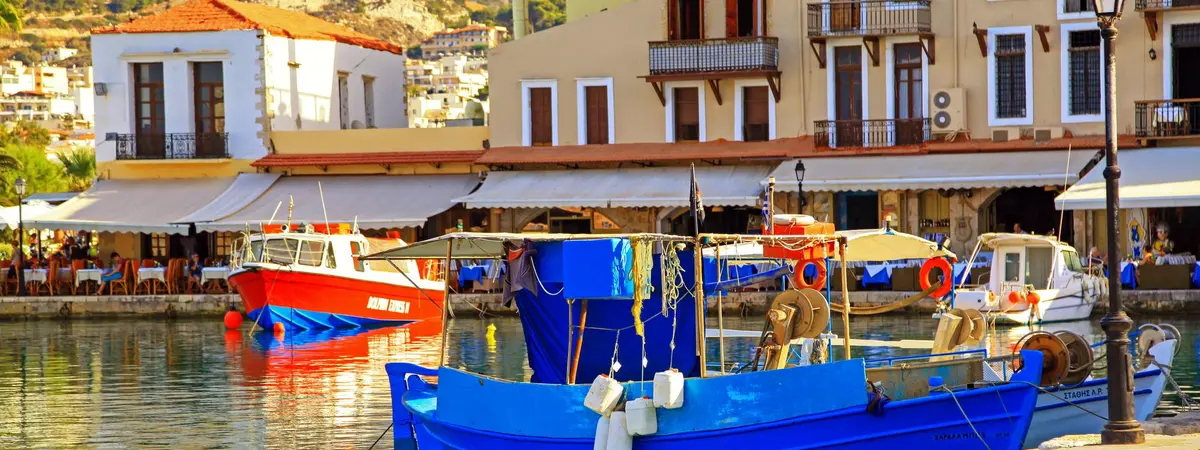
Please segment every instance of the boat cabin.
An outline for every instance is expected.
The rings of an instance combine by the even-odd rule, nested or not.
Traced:
[[[1024,291],[1028,287],[1032,290],[1063,289],[1085,271],[1074,248],[1052,237],[1031,235],[1005,234],[989,234],[981,237],[981,245],[994,251],[992,267],[987,284],[992,291],[1003,297],[1014,291]]]
[[[234,266],[239,266],[249,263],[261,263],[285,266],[295,266],[336,271],[349,271],[365,273],[372,271],[371,263],[360,258],[371,253],[371,240],[355,231],[351,232],[349,227],[330,227],[309,226],[302,232],[281,230],[274,232],[268,231],[248,236],[247,244],[236,254]],[[416,264],[412,260],[397,263],[404,272],[417,273]]]

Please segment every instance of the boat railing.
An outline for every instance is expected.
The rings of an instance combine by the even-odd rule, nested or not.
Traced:
[[[952,357],[965,355],[974,356],[981,356],[986,359],[990,357],[987,349],[981,348],[941,353],[903,356],[865,359],[865,363],[869,367],[888,366],[892,366],[897,362],[929,359],[937,357]]]

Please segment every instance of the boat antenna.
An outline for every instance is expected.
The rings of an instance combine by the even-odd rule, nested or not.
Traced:
[[[1067,154],[1067,162],[1064,174],[1064,181],[1063,186],[1064,192],[1068,187],[1070,172],[1070,162],[1072,146],[1069,144]],[[1062,241],[1061,240],[1063,224],[1065,219],[1065,209],[1060,207],[1060,219],[1058,228],[1056,230],[1056,240]]]
[[[319,191],[319,195],[321,203],[324,219],[326,227],[326,233],[328,233],[329,223],[327,211],[325,202],[323,194],[323,188],[321,182],[318,180],[317,182]]]

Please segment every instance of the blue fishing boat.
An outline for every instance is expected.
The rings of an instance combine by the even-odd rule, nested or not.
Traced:
[[[871,377],[863,358],[789,366],[790,342],[800,337],[820,341],[828,338],[829,306],[825,297],[810,289],[776,299],[768,313],[758,351],[764,358],[730,373],[706,371],[704,295],[693,295],[718,280],[695,275],[719,264],[695,253],[698,248],[723,244],[716,234],[691,238],[657,235],[595,236],[475,234],[459,233],[370,256],[365,259],[419,259],[439,257],[506,260],[506,291],[520,311],[532,376],[529,382],[506,381],[446,367],[428,368],[406,363],[389,363],[396,448],[532,449],[636,448],[640,449],[727,448],[750,445],[794,449],[827,448],[1020,449],[1028,430],[1038,394],[1043,355],[1035,351],[1022,353],[1023,369],[1006,382],[971,388],[944,382],[963,361],[953,360],[912,371],[900,366],[891,373],[906,392],[920,391],[921,395],[887,395],[894,388]],[[683,377],[681,403],[650,409],[653,426],[644,428],[646,399],[660,403],[658,374],[674,372]],[[839,249],[844,260],[846,236],[823,235],[796,237],[756,237],[793,248],[814,244]],[[620,383],[617,411],[603,410],[601,415],[589,402],[607,377]],[[437,377],[434,384],[422,377]]]

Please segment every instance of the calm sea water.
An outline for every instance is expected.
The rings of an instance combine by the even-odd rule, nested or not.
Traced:
[[[366,448],[382,435],[378,448],[391,448],[389,388],[383,365],[396,360],[436,365],[441,342],[437,328],[388,328],[354,332],[294,333],[281,339],[267,333],[226,332],[219,320],[130,320],[126,321],[71,322],[41,321],[0,323],[0,448],[60,448],[76,446],[104,448],[172,447],[177,448]],[[515,318],[455,319],[448,334],[448,364],[509,379],[521,379],[529,376],[519,321]],[[885,316],[853,320],[852,336],[876,339],[930,339],[937,324],[926,317]],[[1200,318],[1172,319],[1141,317],[1139,323],[1171,322],[1184,332],[1184,343],[1175,364],[1175,375],[1193,397],[1200,397],[1197,355],[1200,351]],[[741,337],[726,340],[726,359],[742,361],[750,357],[755,340]],[[1028,329],[1009,329],[989,334],[991,348],[1006,348]],[[1098,343],[1103,334],[1095,321],[1062,325]],[[726,329],[760,330],[761,318],[726,318]],[[904,351],[879,349],[864,353],[869,356],[900,355]],[[710,340],[710,362],[719,359],[714,340]],[[1177,397],[1168,395],[1159,411],[1168,410]],[[488,325],[497,326],[489,339]]]

